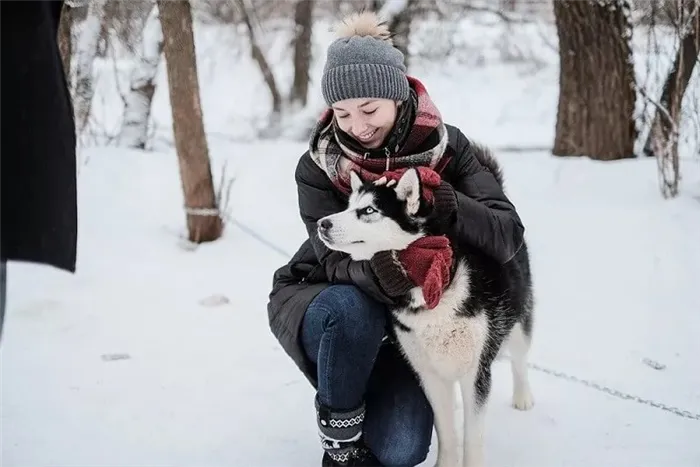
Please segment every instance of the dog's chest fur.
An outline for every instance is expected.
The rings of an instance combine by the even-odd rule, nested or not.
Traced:
[[[447,379],[456,380],[479,364],[479,360],[488,335],[488,321],[485,313],[478,313],[472,316],[467,316],[459,313],[469,296],[469,272],[465,262],[460,262],[457,267],[451,284],[445,291],[437,307],[433,309],[398,309],[393,311],[398,321],[411,331],[397,329],[397,337],[409,359],[419,372],[429,367]],[[412,307],[424,303],[420,287],[413,290]]]

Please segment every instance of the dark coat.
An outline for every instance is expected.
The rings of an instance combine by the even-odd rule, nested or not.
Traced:
[[[63,1],[2,1],[0,5],[1,27],[1,157],[1,249],[2,261],[11,260],[38,262],[74,272],[76,260],[77,220],[76,179],[76,141],[72,107],[57,42],[57,32]]]
[[[300,326],[306,309],[316,296],[330,284],[354,284],[381,303],[391,304],[395,300],[382,289],[369,261],[352,261],[346,253],[330,251],[316,236],[316,221],[322,217],[345,209],[348,197],[339,191],[306,152],[299,160],[295,173],[301,217],[310,235],[291,260],[274,273],[272,290],[269,297],[268,316],[271,329],[285,351],[289,355],[311,383],[315,385],[315,369],[306,357],[300,341]],[[460,130],[448,124],[448,149],[453,157],[442,173],[443,180],[451,184],[457,194],[457,212],[450,226],[454,233],[465,241],[481,249],[502,264],[513,258],[524,242],[524,228],[515,208],[503,192],[495,176],[476,157],[474,148]]]

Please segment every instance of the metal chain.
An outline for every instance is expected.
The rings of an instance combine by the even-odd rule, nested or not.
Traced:
[[[632,401],[666,411],[678,416],[695,420],[700,420],[700,414],[692,412],[651,400],[630,394],[587,380],[555,370],[544,367],[530,362],[528,366],[533,369],[553,376],[562,379],[581,384],[620,399]],[[264,239],[252,229],[232,218],[232,216],[226,216],[228,221],[232,222],[247,233],[282,255],[289,257],[290,255],[274,244]],[[203,213],[199,212],[195,214],[213,215],[211,212]],[[185,208],[190,213],[195,210],[191,208]],[[504,360],[509,358],[503,355]]]
[[[646,405],[672,413],[678,416],[695,420],[700,420],[700,414],[692,412],[651,400],[630,394],[587,380],[578,377],[530,363],[528,366],[533,369],[559,378],[578,383],[610,395],[624,400],[628,400],[636,402],[640,404]]]

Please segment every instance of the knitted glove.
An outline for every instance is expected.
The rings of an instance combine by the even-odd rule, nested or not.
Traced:
[[[457,210],[457,198],[454,188],[448,183],[442,180],[440,175],[433,170],[427,167],[420,166],[416,168],[421,182],[423,199],[433,206],[433,210],[429,217],[430,220],[435,220],[443,228],[448,225]],[[382,175],[389,181],[393,180],[398,181],[402,175],[407,169],[404,168],[386,172]]]
[[[396,292],[408,293],[412,287],[405,287],[406,282],[400,282],[400,276],[407,278],[414,287],[421,287],[426,307],[432,309],[436,307],[442,296],[443,291],[449,284],[453,252],[446,236],[427,236],[417,240],[401,251],[386,251],[377,253],[372,259],[371,263],[380,282],[384,286],[394,287],[391,291]]]

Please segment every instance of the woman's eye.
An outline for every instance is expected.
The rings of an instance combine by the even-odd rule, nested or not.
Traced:
[[[377,109],[375,109],[373,110],[364,112],[365,114],[370,115],[375,113]]]

